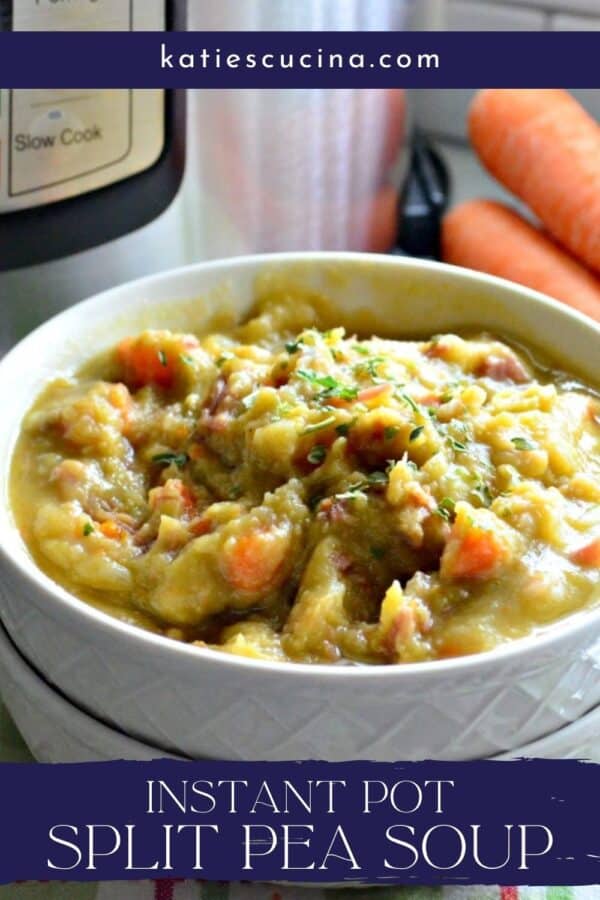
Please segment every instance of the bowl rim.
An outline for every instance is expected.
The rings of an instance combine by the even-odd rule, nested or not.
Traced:
[[[201,661],[231,666],[252,674],[278,673],[283,677],[292,674],[295,679],[360,681],[390,678],[409,679],[434,679],[452,674],[486,674],[488,669],[513,660],[529,650],[536,654],[555,649],[557,645],[586,631],[592,622],[600,624],[600,606],[575,612],[537,632],[502,644],[484,652],[439,660],[385,665],[349,665],[254,659],[177,641],[122,621],[96,608],[61,586],[38,567],[20,533],[8,502],[0,505],[0,520],[4,519],[9,529],[16,532],[25,552],[23,558],[13,558],[0,539],[0,559],[34,590],[33,596],[42,594],[53,602],[53,612],[81,627],[91,626],[96,634],[101,629],[106,637],[125,643],[141,644],[153,651],[155,662],[171,664]],[[344,251],[302,251],[298,252],[251,254],[199,262],[166,270],[120,284],[84,299],[51,317],[22,339],[0,361],[0,394],[5,371],[60,320],[69,324],[69,318],[85,322],[82,311],[116,300],[123,291],[143,292],[144,288],[180,278],[222,271],[224,276],[246,269],[254,271],[262,267],[300,263],[339,264],[368,262],[375,266],[437,272],[455,280],[476,283],[516,295],[526,302],[577,322],[600,338],[600,324],[553,298],[513,282],[477,271],[434,261],[414,258]],[[4,463],[5,472],[9,475],[13,456],[11,451]],[[85,335],[85,326],[76,330]]]

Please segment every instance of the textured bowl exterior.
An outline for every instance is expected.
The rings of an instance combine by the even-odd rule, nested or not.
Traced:
[[[83,712],[50,687],[27,663],[9,639],[4,629],[0,624],[0,689],[4,702],[17,724],[33,756],[40,762],[54,763],[100,761],[119,759],[146,761],[157,758],[164,758],[166,754],[158,749],[136,741],[118,731],[110,728]],[[504,760],[517,757],[536,758],[563,758],[584,759],[600,763],[600,706],[575,722],[533,744],[522,746],[495,759]]]
[[[559,353],[566,365],[599,382],[600,330],[592,323],[537,294],[494,279],[450,267],[407,260],[340,254],[306,254],[225,261],[167,273],[110,291],[62,314],[29,337],[0,364],[0,390],[6,398],[0,453],[4,468],[0,485],[0,613],[15,644],[40,673],[81,708],[139,740],[164,750],[192,756],[231,759],[462,759],[492,756],[528,744],[580,718],[600,703],[600,609],[573,618],[542,636],[527,639],[478,657],[407,666],[352,668],[263,663],[187,647],[124,625],[82,603],[51,582],[30,560],[12,521],[7,486],[9,460],[22,416],[46,378],[82,363],[91,350],[110,346],[121,336],[146,325],[185,327],[187,322],[227,310],[242,315],[250,306],[257,276],[275,286],[290,285],[325,291],[342,315],[360,309],[368,327],[393,334],[439,331],[461,326],[503,331]]]
[[[31,753],[39,763],[73,763],[103,761],[119,759],[146,761],[165,757],[164,753],[134,740],[88,716],[50,687],[26,662],[12,643],[4,628],[0,624],[0,693],[3,701],[19,730]]]
[[[495,759],[505,761],[518,758],[535,759],[539,758],[554,759],[569,759],[584,760],[600,764],[600,706],[596,708],[574,722],[536,742],[517,748],[509,753],[498,755]]]

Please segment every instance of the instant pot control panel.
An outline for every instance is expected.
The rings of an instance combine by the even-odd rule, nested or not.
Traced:
[[[0,213],[39,206],[91,191],[149,168],[159,158],[164,146],[164,94],[158,90],[2,90],[0,94]],[[14,0],[2,3],[2,28],[14,30],[161,30],[165,28],[165,3],[159,0],[40,0]]]
[[[160,156],[164,146],[164,97],[162,91],[154,90],[2,90],[0,94],[0,213],[40,206],[91,191],[140,172],[152,166]]]
[[[0,269],[28,265],[46,258],[54,258],[84,249],[82,239],[91,247],[145,224],[164,209],[179,184],[183,164],[181,148],[182,114],[176,116],[176,99],[163,90],[0,90]],[[52,31],[113,30],[129,31],[148,30],[159,31],[182,26],[175,13],[177,5],[163,0],[0,0],[0,30]],[[119,185],[128,185],[121,192],[110,195],[112,230],[98,221],[108,213],[107,189],[115,192]],[[43,227],[38,217],[44,217],[50,238],[33,241],[32,225]],[[90,195],[94,197],[94,208],[88,212],[74,202]],[[69,240],[67,214],[79,224]],[[139,176],[160,169],[151,185]],[[177,148],[176,123],[180,133],[175,162],[171,151]],[[89,220],[89,227],[83,230],[81,216]],[[27,257],[21,243],[25,236],[28,249]],[[134,197],[130,185],[140,185]]]

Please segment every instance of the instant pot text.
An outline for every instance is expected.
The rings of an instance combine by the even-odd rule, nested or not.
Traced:
[[[575,760],[518,759],[513,761],[423,762],[228,761],[159,759],[148,762],[119,761],[99,763],[0,767],[0,825],[3,835],[3,852],[0,856],[0,885],[20,880],[92,881],[155,878],[199,878],[211,881],[278,881],[330,884],[345,881],[366,884],[570,884],[596,884],[600,852],[596,805],[600,766]],[[34,813],[15,815],[15,808]]]
[[[357,876],[363,871],[362,852],[365,829],[371,828],[371,817],[385,809],[394,821],[375,835],[380,847],[380,866],[383,873],[407,873],[423,863],[434,873],[457,871],[462,865],[494,873],[511,865],[526,873],[534,860],[551,852],[554,844],[553,831],[542,823],[509,823],[489,825],[451,821],[453,813],[460,812],[460,789],[454,780],[437,779],[388,781],[368,778],[352,786],[352,820],[359,828],[347,826],[349,781],[342,779],[265,780],[255,785],[244,779],[166,781],[147,779],[140,802],[145,817],[153,817],[156,827],[151,851],[146,837],[135,823],[118,827],[110,823],[56,824],[49,829],[48,869],[66,873],[82,867],[91,872],[102,871],[102,864],[110,857],[118,858],[124,872],[151,873],[178,871],[184,858],[186,868],[202,873],[224,839],[223,818],[234,817],[237,840],[227,831],[227,851],[243,873],[255,873],[266,857],[280,872],[333,872]],[[302,821],[308,813],[315,821]],[[412,821],[418,812],[419,822]]]

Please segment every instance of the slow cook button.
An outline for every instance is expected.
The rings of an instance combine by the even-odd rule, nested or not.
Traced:
[[[103,135],[101,127],[94,123],[94,126],[73,128],[66,127],[60,134],[60,140],[63,146],[67,146],[72,147],[77,145],[90,143],[94,141],[102,140]]]
[[[61,125],[60,129],[56,130],[46,127],[34,126],[30,132],[19,132],[14,137],[14,146],[15,152],[19,153],[28,151],[53,150],[65,147],[75,148],[103,139],[103,129],[98,123],[87,127],[81,124]]]
[[[98,93],[89,100],[66,102],[37,111],[21,101],[13,118],[11,166],[11,190],[13,194],[24,193],[83,176],[118,160],[127,151],[127,109],[120,95],[114,98],[118,101],[111,105],[111,97]],[[74,106],[80,107],[76,113]],[[80,110],[84,115],[77,115]],[[28,113],[34,112],[33,118]]]
[[[30,190],[57,182],[71,175],[74,165],[80,170],[83,162],[79,160],[83,143],[69,143],[73,134],[81,132],[83,128],[82,122],[64,109],[58,108],[51,108],[38,114],[24,127],[14,131],[12,137],[12,163],[11,170],[13,189],[17,191]]]

